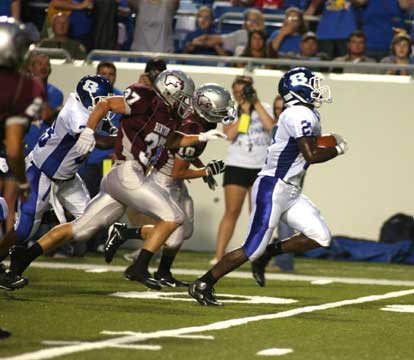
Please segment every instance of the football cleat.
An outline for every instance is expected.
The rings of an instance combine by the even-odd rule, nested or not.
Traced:
[[[11,273],[21,276],[25,269],[30,265],[29,256],[28,257],[29,250],[26,246],[18,245],[14,245],[9,249],[10,263],[9,270],[10,268]]]
[[[147,272],[143,274],[139,274],[134,271],[131,265],[125,270],[124,275],[125,279],[132,281],[136,281],[141,283],[147,287],[153,290],[160,290],[163,288],[162,287],[158,281],[150,276],[149,272]]]
[[[108,232],[108,236],[106,241],[104,245],[104,253],[105,261],[108,263],[112,262],[114,256],[119,247],[128,239],[123,234],[123,230],[127,229],[127,225],[122,223],[115,223],[109,227]]]
[[[22,276],[16,275],[10,272],[6,272],[1,274],[0,275],[0,288],[6,290],[11,291],[25,287],[28,283],[28,280]]]
[[[0,328],[0,339],[5,339],[11,336],[11,333],[8,331],[4,329]]]
[[[154,272],[154,277],[157,281],[158,279],[159,284],[166,287],[170,287],[174,288],[179,287],[184,287],[188,288],[189,284],[188,282],[181,281],[179,280],[174,278],[171,273],[167,273],[161,274],[158,272]]]
[[[252,275],[256,282],[260,287],[264,287],[265,285],[265,270],[272,256],[267,247],[263,255],[261,256],[256,260],[251,263]]]
[[[207,306],[222,306],[224,305],[217,300],[214,295],[214,288],[208,285],[204,282],[200,280],[196,280],[196,281],[190,284],[188,292],[190,296],[194,298],[200,305]]]

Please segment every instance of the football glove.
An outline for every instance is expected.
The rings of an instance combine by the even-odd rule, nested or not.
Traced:
[[[226,139],[227,137],[225,134],[218,130],[214,129],[206,132],[202,133],[199,134],[199,141],[202,142],[206,142],[212,140],[222,139]]]
[[[95,145],[94,131],[90,128],[86,127],[81,133],[76,143],[75,144],[75,148],[80,155],[83,156],[87,155],[88,153],[92,151]]]
[[[209,174],[209,175],[203,177],[203,180],[208,186],[211,190],[215,190],[215,189],[218,185],[214,177],[214,176]]]
[[[338,155],[341,155],[345,153],[348,149],[348,144],[346,140],[340,135],[333,133],[332,134],[335,138],[337,143],[336,147],[335,147],[338,153]]]
[[[225,168],[225,165],[223,161],[221,160],[211,160],[206,166],[206,170],[207,168],[208,175],[215,175],[219,174],[223,172]]]

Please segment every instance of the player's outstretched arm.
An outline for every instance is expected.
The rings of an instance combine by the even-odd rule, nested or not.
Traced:
[[[87,123],[87,127],[95,131],[99,122],[107,115],[109,111],[116,113],[125,114],[130,114],[130,108],[127,104],[123,96],[112,96],[102,100],[97,103],[90,115]]]
[[[225,163],[221,160],[213,160],[209,162],[206,166],[196,169],[190,169],[189,167],[191,163],[189,161],[176,157],[174,161],[172,172],[172,177],[175,179],[187,179],[204,177],[213,176],[219,174],[223,172],[225,168]]]
[[[204,167],[196,169],[190,169],[190,162],[186,160],[182,159],[178,157],[175,157],[171,175],[175,179],[190,179],[202,177],[207,175],[207,171]]]
[[[296,139],[300,150],[304,157],[307,162],[312,164],[325,162],[341,154],[343,154],[346,149],[341,153],[337,148],[339,146],[333,147],[319,147],[316,145],[316,141],[314,137],[304,137]]]
[[[75,145],[77,150],[80,155],[86,155],[93,150],[96,142],[94,134],[98,124],[108,113],[110,111],[115,113],[128,114],[130,113],[130,107],[126,102],[123,96],[113,96],[102,100],[97,103],[90,115],[85,129],[81,133]]]
[[[172,149],[174,148],[185,147],[195,145],[201,142],[205,142],[213,140],[223,139],[227,138],[225,134],[219,130],[213,129],[215,130],[210,130],[206,132],[195,135],[188,135],[178,132],[177,131],[170,135],[165,146]]]

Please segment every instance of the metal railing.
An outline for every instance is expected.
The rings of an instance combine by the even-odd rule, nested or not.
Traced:
[[[68,51],[62,48],[49,48],[35,47],[30,51],[34,51],[45,54],[52,58],[63,59],[65,60],[65,63],[69,63],[73,62],[73,58],[72,57]]]
[[[304,66],[313,69],[319,70],[324,69],[324,72],[328,72],[352,68],[352,72],[361,72],[381,74],[388,70],[406,70],[414,74],[414,65],[410,64],[400,64],[360,63],[329,61],[297,60],[299,59],[262,59],[247,57],[223,56],[194,55],[188,54],[155,53],[149,52],[119,51],[101,50],[91,50],[84,63],[91,64],[96,57],[110,58],[120,58],[135,59],[140,62],[149,59],[157,57],[166,60],[167,62],[176,61],[180,61],[184,62],[189,61],[193,64],[196,62],[211,62],[213,67],[218,63],[227,65],[240,64],[246,64],[247,71],[252,71],[256,68],[268,68],[282,69],[299,66]]]

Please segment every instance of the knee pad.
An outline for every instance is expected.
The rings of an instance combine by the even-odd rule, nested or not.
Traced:
[[[313,228],[311,233],[307,234],[304,235],[308,236],[311,239],[315,241],[323,247],[327,247],[330,245],[331,241],[331,234],[328,227],[324,224],[319,224],[319,226]]]
[[[181,225],[172,233],[166,241],[165,243],[165,247],[169,249],[174,249],[179,248],[182,244],[184,240],[184,225]]]

